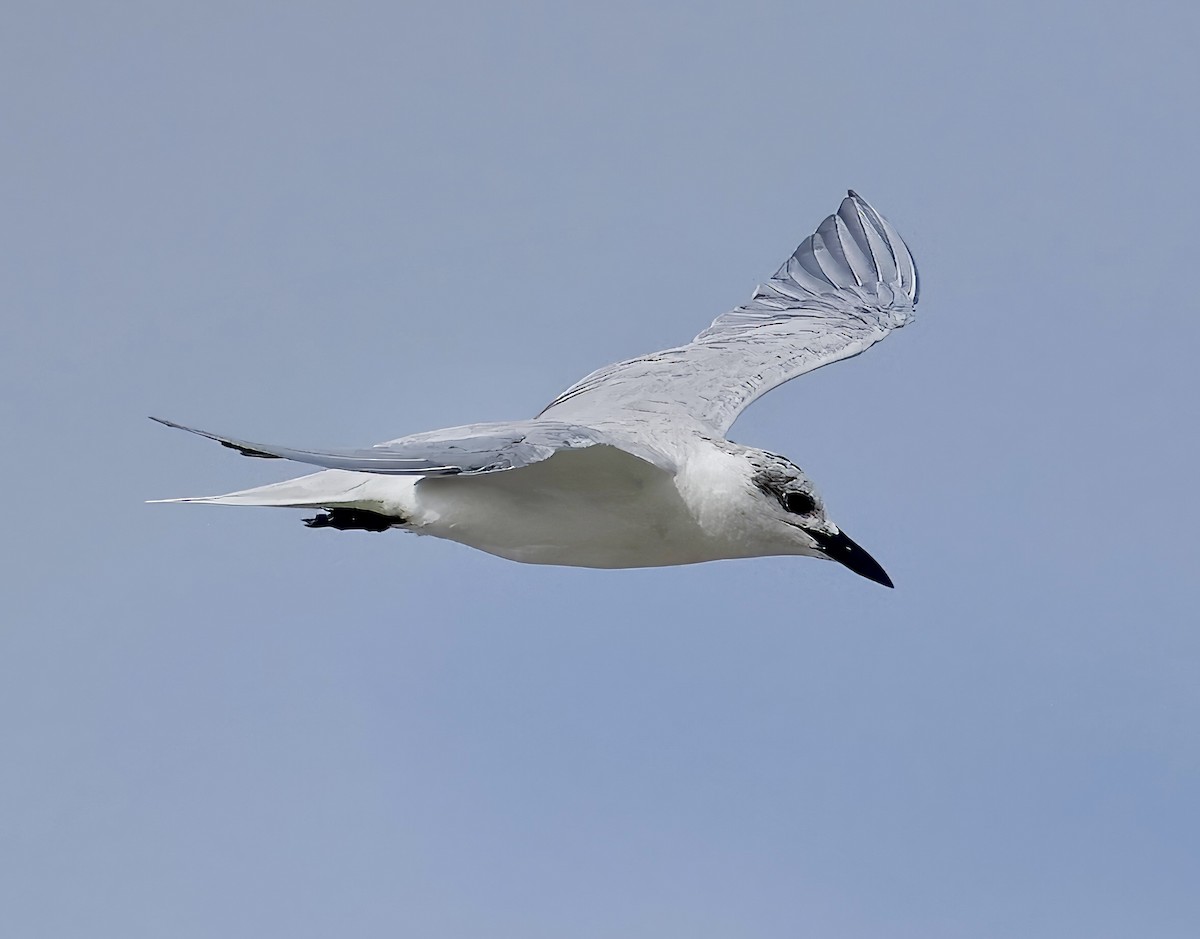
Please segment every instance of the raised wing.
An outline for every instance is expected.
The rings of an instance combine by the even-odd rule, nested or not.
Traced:
[[[607,442],[602,433],[556,421],[531,421],[469,425],[413,435],[368,448],[325,450],[301,449],[247,441],[215,434],[159,418],[151,418],[159,423],[206,437],[250,457],[288,460],[327,468],[387,475],[413,475],[434,476],[483,474],[513,469],[545,460],[560,450],[582,448]]]
[[[602,368],[565,391],[538,416],[596,426],[659,415],[676,420],[685,415],[722,435],[746,406],[772,388],[823,365],[856,355],[911,319],[919,293],[914,261],[897,231],[864,200],[851,190],[835,215],[829,216],[747,303],[723,315],[687,345],[642,356]]]

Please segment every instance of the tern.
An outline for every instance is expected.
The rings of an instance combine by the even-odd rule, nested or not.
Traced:
[[[407,436],[362,449],[302,449],[240,440],[155,418],[161,423],[207,437],[250,457],[281,459],[324,468],[317,473],[223,495],[158,501],[319,509],[304,522],[311,528],[377,531],[396,529],[448,539],[517,562],[599,568],[632,568],[690,564],[721,559],[790,555],[831,559],[878,584],[894,586],[882,567],[832,521],[813,482],[792,461],[768,451],[732,443],[725,433],[744,408],[770,389],[821,366],[857,355],[912,319],[918,296],[918,275],[910,252],[894,226],[853,190],[748,302],[722,315],[689,343],[603,367],[566,389],[532,420],[473,424]]]

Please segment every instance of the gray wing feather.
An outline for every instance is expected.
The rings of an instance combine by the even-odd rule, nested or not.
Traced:
[[[601,433],[563,422],[537,421],[470,425],[408,436],[368,448],[322,450],[302,449],[252,442],[215,434],[159,418],[151,418],[162,424],[206,437],[250,457],[288,460],[328,468],[388,475],[419,475],[430,476],[483,474],[513,469],[545,460],[560,450],[581,448],[607,442]]]
[[[893,227],[862,198],[851,190],[836,214],[829,216],[747,303],[723,315],[687,345],[642,356],[597,370],[564,392],[540,414],[597,427],[665,415],[676,421],[683,415],[723,434],[745,407],[766,391],[816,368],[857,354],[911,320],[918,296],[917,270],[907,246]]]

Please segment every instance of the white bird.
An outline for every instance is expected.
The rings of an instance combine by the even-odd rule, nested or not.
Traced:
[[[416,434],[358,450],[304,450],[233,439],[156,418],[161,423],[205,436],[251,457],[284,459],[326,468],[314,474],[218,496],[154,501],[312,508],[323,510],[305,521],[308,527],[381,531],[393,528],[449,539],[514,561],[599,568],[650,567],[759,556],[796,555],[832,559],[874,582],[893,586],[881,566],[832,522],[815,487],[799,467],[781,456],[726,440],[726,431],[743,409],[768,390],[813,369],[860,353],[912,319],[918,296],[917,270],[906,246],[893,226],[852,190],[834,215],[828,216],[749,302],[719,317],[690,343],[603,367],[568,388],[532,420],[476,424]]]

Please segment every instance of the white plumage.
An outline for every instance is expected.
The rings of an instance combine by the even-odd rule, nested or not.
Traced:
[[[883,569],[829,520],[814,487],[797,466],[777,455],[731,443],[723,435],[741,411],[761,394],[817,367],[858,354],[910,320],[918,297],[917,273],[911,255],[896,230],[856,193],[852,192],[747,303],[719,317],[688,344],[600,368],[565,391],[532,420],[472,425],[404,437],[373,447],[348,450],[306,450],[238,440],[161,421],[214,439],[249,456],[286,459],[327,468],[323,472],[221,496],[160,501],[321,508],[311,527],[399,529],[442,537],[521,562],[611,568],[684,564],[723,558],[796,554],[834,559],[872,580],[892,586]]]

